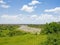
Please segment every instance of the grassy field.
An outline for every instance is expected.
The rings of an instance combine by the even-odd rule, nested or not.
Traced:
[[[17,36],[9,37],[0,37],[0,45],[41,45],[41,43],[45,42],[47,40],[47,36],[45,35],[36,35],[30,34],[26,34],[24,35]]]
[[[31,27],[31,28],[38,28],[41,29],[41,31],[40,34],[37,34],[37,33],[33,34],[29,32],[21,31],[19,28],[21,27],[21,25],[0,25],[0,45],[60,45],[60,23],[53,22],[48,24],[48,23],[44,25],[28,25],[29,27]],[[29,30],[30,28],[28,29]],[[23,27],[24,27],[24,26]],[[23,28],[24,29],[24,28]],[[33,30],[33,29],[32,29]],[[34,31],[33,31],[34,32]]]

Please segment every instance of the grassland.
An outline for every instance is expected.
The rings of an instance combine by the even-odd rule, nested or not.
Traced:
[[[60,45],[60,23],[53,22],[51,23],[47,24],[49,23],[42,25],[27,25],[30,27],[35,29],[36,28],[42,29],[41,30],[40,34],[32,34],[31,32],[27,32],[19,30],[18,29],[22,26],[18,25],[0,25],[0,45]],[[30,29],[29,27],[28,31]],[[34,29],[33,33],[35,31]],[[24,27],[24,29],[25,29],[25,28]]]
[[[1,38],[0,36],[0,45],[41,45],[41,43],[45,42],[47,40],[47,36],[45,35],[36,35],[30,34],[26,34],[24,35],[17,36],[9,37],[5,37]]]

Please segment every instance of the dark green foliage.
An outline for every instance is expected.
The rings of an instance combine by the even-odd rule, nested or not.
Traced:
[[[19,30],[17,29],[21,26],[17,25],[0,25],[0,37],[12,36],[21,35],[27,34],[26,33]]]
[[[41,34],[47,35],[47,41],[42,43],[42,45],[60,45],[60,23],[52,22],[53,23],[46,24],[44,28],[44,30],[42,30]]]
[[[0,26],[0,30],[13,30],[19,27],[19,25],[9,25],[5,24],[7,25],[1,24]]]
[[[27,32],[17,31],[11,31],[7,34],[10,36],[14,36],[21,35],[25,35],[26,33]]]
[[[40,35],[35,35],[36,38],[38,41],[36,41],[38,43],[39,42],[39,44],[38,45],[60,45],[60,23],[57,23],[57,22],[48,23],[50,24],[47,23],[43,25],[34,25],[32,24],[32,25],[27,25],[31,27],[40,28],[42,29]],[[20,35],[20,36],[25,35],[25,36],[28,37],[28,36],[32,36],[32,35],[28,35],[29,33],[28,34],[27,33],[16,29],[20,27],[19,25],[0,25],[0,37],[7,37],[8,36],[9,37]],[[41,35],[46,35],[46,40],[43,37],[41,37]],[[42,39],[41,38],[43,38],[43,40],[45,40],[45,41],[41,42]],[[23,40],[26,38],[23,36],[24,39]],[[19,40],[21,38],[19,37],[19,39],[17,38]],[[27,34],[28,36],[25,35],[25,34]],[[37,36],[40,36],[37,38]],[[31,40],[31,37],[30,37],[30,40]],[[19,43],[21,42],[19,41]],[[36,40],[33,38],[33,39]],[[45,37],[45,36],[44,36]],[[40,38],[41,37],[41,38]],[[29,39],[28,39],[29,40]],[[40,39],[41,39],[41,40]],[[15,40],[14,40],[15,41]],[[21,41],[22,42],[22,41]],[[29,41],[28,41],[29,42]],[[40,42],[39,42],[40,41]],[[41,42],[41,43],[40,42]],[[30,45],[31,45],[31,44]]]
[[[33,25],[35,24],[31,24],[27,26],[37,28],[42,28],[46,25],[44,24],[39,24]]]
[[[46,24],[44,28],[44,30],[42,30],[43,35],[44,34],[48,34],[59,33],[60,31],[60,24],[55,22],[51,22],[53,23]]]
[[[49,34],[47,37],[47,38],[46,42],[43,42],[42,45],[60,45],[60,35],[58,34]]]

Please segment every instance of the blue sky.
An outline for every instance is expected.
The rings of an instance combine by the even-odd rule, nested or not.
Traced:
[[[56,22],[60,21],[60,0],[0,0],[0,24],[41,24],[45,23],[54,22],[52,21]]]

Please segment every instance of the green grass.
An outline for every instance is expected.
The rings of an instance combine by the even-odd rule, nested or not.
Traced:
[[[45,42],[47,40],[47,36],[45,35],[36,35],[30,34],[26,34],[24,35],[17,36],[9,37],[0,37],[0,45],[41,45],[41,43]]]

